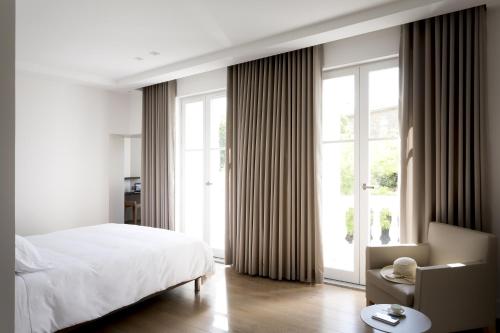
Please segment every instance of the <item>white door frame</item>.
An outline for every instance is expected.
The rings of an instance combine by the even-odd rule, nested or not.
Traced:
[[[354,76],[354,159],[354,194],[354,226],[353,230],[354,266],[354,271],[352,272],[331,268],[324,267],[325,277],[352,283],[358,283],[359,269],[359,243],[360,239],[358,230],[360,229],[359,216],[360,207],[358,198],[359,194],[359,167],[360,150],[359,139],[360,130],[358,125],[360,116],[359,107],[359,68],[355,66],[351,66],[324,72],[323,75],[323,80],[352,75]],[[340,143],[346,140],[324,141],[322,139],[322,143]]]
[[[199,102],[203,103],[203,164],[204,185],[203,201],[203,219],[202,224],[203,230],[202,235],[205,242],[209,243],[210,235],[210,191],[209,186],[211,177],[210,172],[210,151],[212,150],[210,146],[210,135],[211,105],[210,101],[215,98],[226,97],[226,90],[216,92],[185,97],[180,99],[180,146],[179,144],[181,164],[180,165],[180,205],[180,215],[179,231],[185,232],[186,228],[184,217],[188,199],[185,196],[185,191],[184,187],[186,183],[186,178],[188,175],[184,172],[185,160],[185,106],[190,103]],[[213,249],[214,256],[220,258],[224,258],[224,249]]]
[[[355,211],[353,240],[354,250],[354,268],[353,272],[344,271],[326,267],[324,269],[326,278],[364,285],[366,282],[365,276],[366,258],[365,254],[367,245],[369,241],[369,195],[368,191],[362,189],[362,183],[368,184],[369,178],[369,112],[368,108],[369,88],[368,76],[370,71],[398,66],[398,58],[391,59],[355,65],[331,70],[323,72],[323,80],[350,75],[354,75],[355,82],[354,105],[354,172],[355,176],[354,185],[354,213]],[[322,141],[322,143],[329,141]]]
[[[360,83],[359,87],[360,93],[360,121],[359,125],[360,129],[360,153],[362,157],[360,161],[360,170],[359,177],[360,181],[358,187],[360,190],[359,203],[360,201],[360,219],[361,229],[365,231],[360,233],[360,252],[359,269],[360,273],[359,280],[359,284],[366,285],[366,248],[369,243],[370,223],[370,214],[369,189],[362,190],[362,183],[369,185],[370,177],[369,162],[369,72],[399,66],[398,61],[398,57],[386,60],[378,61],[364,64],[359,66],[360,76]]]

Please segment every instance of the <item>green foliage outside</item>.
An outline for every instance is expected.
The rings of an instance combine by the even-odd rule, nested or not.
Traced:
[[[370,229],[370,241],[374,240],[373,239],[372,231],[372,227],[374,222],[374,214],[373,209],[370,209],[369,216],[370,226],[369,231]]]
[[[342,115],[340,118],[340,138],[344,140],[350,140],[354,138],[354,119],[352,115],[350,116]]]
[[[348,239],[352,240],[353,236],[354,228],[354,208],[351,207],[347,209],[345,217],[346,231],[346,239]]]
[[[341,195],[353,195],[354,185],[354,172],[353,163],[354,165],[353,145],[343,145],[341,154],[341,158],[340,162],[341,166]]]
[[[398,188],[398,177],[399,153],[397,144],[394,142],[386,142],[382,145],[374,144],[370,145],[371,152],[370,157],[372,158],[370,171],[371,175],[371,182],[376,188],[370,193],[374,195],[395,195]],[[354,191],[354,153],[353,145],[349,144],[342,145],[340,164],[341,170],[341,177],[340,190],[342,195],[353,195]]]
[[[349,235],[354,235],[354,208],[351,207],[347,209],[347,210],[345,213],[345,224],[348,236]]]
[[[226,144],[226,124],[222,122],[219,126],[219,147],[221,148],[225,148]],[[220,171],[221,171],[225,168],[226,152],[225,150],[221,150],[220,152],[219,165]]]
[[[386,231],[390,230],[390,228],[392,220],[392,216],[390,211],[388,211],[390,210],[385,208],[381,210],[380,215],[380,222],[381,230],[386,230]]]
[[[226,146],[226,124],[224,123],[220,123],[219,128],[219,147],[221,147],[222,148]]]
[[[220,171],[224,170],[225,166],[226,155],[226,151],[224,150],[220,150],[220,154],[219,157],[220,161],[219,166],[219,171]]]
[[[399,161],[399,156],[398,145],[394,142],[386,142],[381,141],[377,142],[373,142],[370,146],[371,151],[370,156],[372,160],[370,174],[371,172],[371,179],[375,186],[375,188],[372,192],[372,194],[379,195],[393,195],[396,193],[398,186],[398,175],[397,173]],[[384,144],[381,145],[377,144],[380,142]]]

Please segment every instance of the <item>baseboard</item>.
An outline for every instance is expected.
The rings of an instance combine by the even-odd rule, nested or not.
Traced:
[[[215,263],[225,265],[224,259],[223,258],[215,257],[214,255],[214,259]]]
[[[500,298],[497,298],[496,303],[496,318],[500,318]]]
[[[332,285],[342,287],[351,289],[364,291],[365,290],[365,286],[363,285],[355,284],[341,281],[325,278],[324,280],[324,284],[328,285]]]

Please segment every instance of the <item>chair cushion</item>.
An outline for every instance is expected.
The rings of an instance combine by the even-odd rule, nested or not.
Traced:
[[[395,283],[385,280],[380,274],[380,269],[367,270],[366,279],[366,284],[367,296],[369,300],[375,303],[394,303],[393,299],[399,304],[412,307],[413,306],[414,298],[415,286],[413,285]],[[370,299],[369,294],[374,296],[370,298],[384,298],[382,299]],[[368,290],[374,288],[378,290]],[[376,296],[381,295],[383,296]]]

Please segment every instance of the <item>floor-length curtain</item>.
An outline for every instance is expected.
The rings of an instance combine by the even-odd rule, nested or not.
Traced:
[[[236,271],[252,275],[266,276],[275,279],[297,280],[307,282],[322,282],[323,266],[319,219],[318,180],[318,167],[316,150],[318,146],[318,110],[321,100],[321,78],[320,47],[312,47],[228,67],[227,149],[228,153],[226,173],[227,198],[226,211],[226,264],[232,264]]]
[[[170,81],[143,88],[142,148],[142,166],[141,213],[141,225],[174,230],[174,197],[175,135],[175,111],[176,81]]]
[[[400,58],[400,88],[401,94],[400,121],[402,157],[401,164],[401,240],[412,242],[425,240],[429,221],[436,221],[481,230],[482,226],[481,202],[482,138],[482,115],[484,108],[484,91],[485,6],[481,6],[404,25],[401,31]]]

